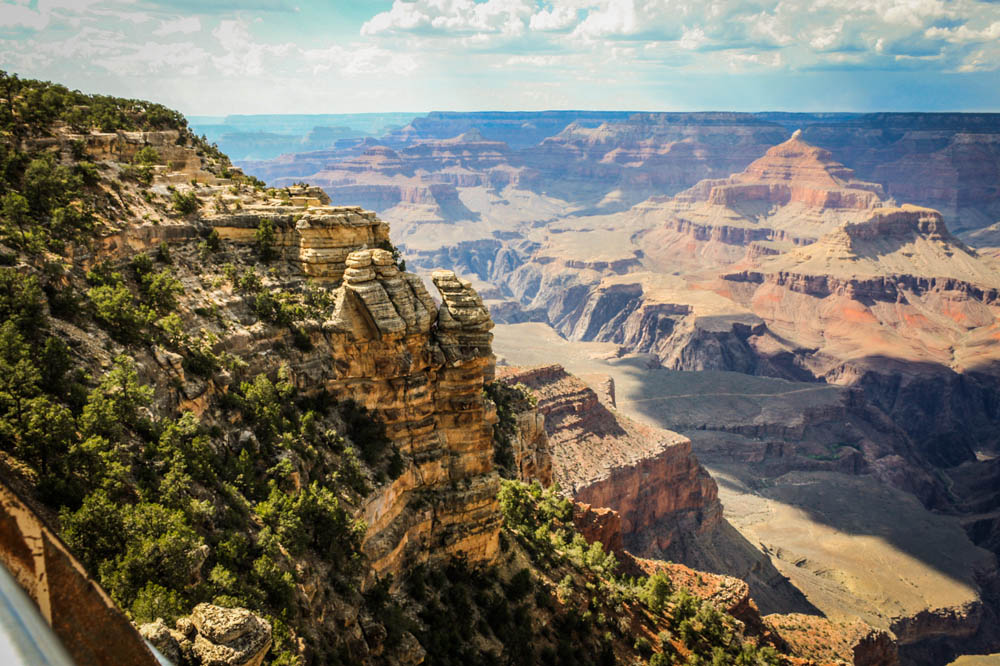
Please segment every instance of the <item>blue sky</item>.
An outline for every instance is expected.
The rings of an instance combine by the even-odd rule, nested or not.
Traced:
[[[526,110],[568,108],[644,110],[1000,110],[1000,3],[977,0],[445,0],[0,0],[0,67],[30,77],[57,80],[80,90],[154,99],[189,114],[268,113],[333,113],[448,110]]]

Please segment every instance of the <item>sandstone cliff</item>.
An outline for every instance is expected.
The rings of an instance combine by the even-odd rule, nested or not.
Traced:
[[[599,401],[596,393],[580,380],[566,373],[560,365],[526,369],[500,367],[498,377],[508,382],[526,385],[538,398],[538,412],[543,415],[552,458],[553,480],[576,500],[593,506],[613,508],[621,517],[621,530],[627,547],[638,553],[669,553],[672,542],[712,529],[722,516],[715,484],[692,455],[689,440],[676,434],[632,421]]]

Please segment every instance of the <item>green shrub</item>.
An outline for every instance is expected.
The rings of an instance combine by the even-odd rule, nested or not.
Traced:
[[[155,165],[161,163],[161,159],[157,150],[151,146],[145,146],[136,152],[133,158],[132,163],[147,166]]]
[[[31,338],[37,336],[44,324],[44,304],[45,296],[35,277],[13,268],[0,268],[0,321],[13,323],[21,333]]]
[[[177,297],[184,292],[183,285],[174,276],[170,269],[166,268],[155,273],[149,274],[140,281],[140,289],[146,302],[157,312],[161,315],[175,310],[177,306]]]
[[[189,613],[188,602],[176,590],[168,589],[154,582],[150,582],[137,593],[136,598],[129,610],[133,622],[138,625],[153,622],[160,617],[170,626],[180,617]]]
[[[152,169],[147,165],[123,165],[121,168],[121,177],[126,180],[132,180],[143,185],[148,186],[152,183],[153,175]]]
[[[262,262],[267,263],[278,257],[275,249],[276,233],[273,222],[268,218],[262,218],[259,222],[255,234],[258,256]]]
[[[89,289],[87,294],[93,306],[95,317],[114,338],[124,343],[138,342],[142,339],[144,328],[152,322],[153,316],[149,309],[136,304],[130,290],[123,283],[112,285],[102,285]]]
[[[184,216],[190,215],[196,213],[200,207],[200,200],[194,192],[183,193],[174,190],[171,201],[171,208],[178,214]]]
[[[171,264],[172,262],[169,245],[166,241],[162,241],[157,248],[156,257],[157,261],[167,264]]]
[[[221,247],[221,238],[217,230],[213,228],[206,238],[206,246],[212,253],[220,251]]]
[[[641,597],[650,609],[655,613],[662,613],[666,607],[667,602],[672,592],[672,584],[668,576],[662,572],[657,572],[647,578]]]

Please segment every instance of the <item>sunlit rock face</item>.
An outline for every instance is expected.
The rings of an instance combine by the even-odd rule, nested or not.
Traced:
[[[368,523],[363,545],[378,575],[400,571],[404,565],[464,552],[471,561],[491,560],[498,546],[499,518],[496,501],[498,478],[493,470],[492,426],[496,418],[492,404],[483,398],[482,385],[493,378],[492,319],[472,285],[449,271],[437,271],[432,277],[441,305],[431,296],[421,278],[399,270],[390,251],[378,248],[388,240],[388,226],[372,213],[356,207],[333,207],[304,191],[301,198],[318,200],[289,205],[245,205],[238,211],[211,214],[189,225],[187,236],[194,238],[205,224],[230,244],[254,246],[261,221],[269,219],[275,230],[275,247],[282,278],[297,284],[309,279],[328,291],[332,305],[324,320],[306,328],[311,347],[287,366],[292,381],[306,393],[323,387],[337,400],[353,399],[374,412],[385,424],[389,437],[412,462],[395,481],[380,486],[365,502],[359,517]],[[272,372],[288,361],[283,338],[263,328],[229,330],[218,345],[248,360],[255,372]],[[207,399],[207,393],[185,405],[196,411]]]
[[[679,537],[712,530],[722,517],[715,484],[691,453],[690,440],[675,433],[635,422],[599,401],[597,394],[579,379],[567,373],[560,365],[529,368],[500,367],[499,376],[506,382],[524,384],[538,397],[538,411],[543,415],[552,459],[552,476],[562,489],[579,501],[594,506],[614,509],[619,517],[621,535],[626,545],[637,553],[668,552],[673,541]]]
[[[494,361],[490,345],[492,322],[474,289],[449,271],[436,272],[433,279],[443,301],[438,309],[417,276],[398,272],[389,252],[360,250],[348,255],[344,284],[338,289],[332,318],[323,327],[335,365],[321,381],[334,396],[354,398],[377,412],[384,419],[389,435],[414,462],[401,477],[367,501],[364,515],[370,529],[364,543],[377,571],[394,571],[407,562],[463,552],[473,561],[491,559],[498,545],[499,519],[496,502],[498,478],[493,471],[492,423],[496,416],[481,394],[484,383],[492,378]]]

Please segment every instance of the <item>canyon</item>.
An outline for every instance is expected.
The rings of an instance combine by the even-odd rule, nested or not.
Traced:
[[[381,210],[418,273],[447,267],[468,274],[496,321],[500,361],[528,369],[507,371],[538,393],[540,410],[552,409],[553,476],[584,503],[620,509],[624,546],[643,556],[644,545],[700,569],[747,578],[746,565],[713,568],[713,552],[737,552],[741,540],[828,618],[848,623],[857,618],[894,635],[906,663],[935,663],[959,652],[989,650],[996,642],[996,517],[997,394],[996,323],[997,117],[989,114],[635,114],[626,118],[572,121],[543,139],[517,133],[461,113],[387,135],[347,156],[326,153],[326,168],[360,158],[370,166],[344,178],[355,185],[404,178],[448,184],[448,193],[411,202],[395,199]],[[692,481],[654,482],[640,510],[612,488],[637,488],[618,462],[604,468],[583,452],[599,450],[640,470],[665,458],[669,442],[684,440],[714,477],[723,513],[706,494],[707,525],[725,523],[740,539],[700,538],[682,548],[657,518]],[[607,440],[607,423],[604,404],[629,423],[646,423],[676,434],[655,448],[634,442],[617,451]],[[309,176],[309,156],[289,155],[275,173],[267,163],[245,165],[277,179]],[[558,379],[555,361],[582,380]],[[903,515],[923,536],[886,517]],[[395,162],[373,162],[390,145]],[[775,608],[766,594],[756,600],[766,611]],[[438,154],[437,165],[417,157]]]
[[[151,662],[144,639],[177,664],[348,663],[415,664],[463,646],[439,643],[428,627],[455,610],[438,606],[446,591],[418,591],[417,577],[445,575],[504,600],[528,580],[527,627],[559,623],[590,649],[630,662],[647,649],[634,636],[657,638],[657,651],[741,650],[773,661],[784,644],[763,626],[743,583],[723,578],[728,595],[695,583],[696,571],[666,568],[702,596],[686,597],[690,613],[715,619],[726,633],[708,646],[664,633],[679,620],[644,599],[647,574],[635,567],[636,581],[618,580],[615,557],[572,530],[572,504],[550,489],[537,509],[556,534],[524,533],[509,505],[510,493],[543,492],[523,482],[564,478],[544,432],[545,414],[531,405],[512,414],[487,396],[495,374],[491,315],[473,285],[448,269],[431,272],[436,300],[418,275],[406,272],[384,221],[358,206],[337,206],[317,187],[266,188],[249,179],[182,129],[82,133],[58,123],[26,141],[36,169],[95,163],[93,182],[78,195],[94,217],[86,239],[42,237],[66,262],[59,275],[42,273],[25,233],[3,236],[8,257],[0,275],[13,289],[4,304],[4,364],[16,362],[23,384],[4,387],[4,453],[0,456],[5,530],[0,556],[50,625],[85,663]],[[632,533],[649,523],[674,529],[655,544],[662,552],[687,538],[687,529],[713,530],[720,510],[711,479],[692,456],[687,440],[614,416],[630,435],[607,440],[617,454],[643,443],[663,453],[648,467],[665,485],[687,484],[691,491],[673,501],[637,502],[628,516]],[[518,481],[502,480],[496,462],[496,427],[513,418]],[[49,440],[27,430],[17,391],[33,391],[30,410],[44,409],[60,427]],[[31,344],[72,374],[70,398],[43,382]],[[539,631],[517,663],[532,663],[535,650],[564,649],[565,637]],[[482,627],[478,655],[497,659],[511,649]],[[591,477],[594,501],[628,501],[607,480]],[[578,603],[601,608],[601,635],[576,619]],[[601,415],[579,432],[588,443],[601,436]],[[559,378],[582,391],[586,409],[598,406],[582,383],[564,374]],[[623,479],[648,463],[634,456],[620,466]],[[512,625],[494,616],[492,595],[479,617]],[[752,619],[750,629],[728,611]]]
[[[25,380],[2,387],[1,559],[52,629],[92,664],[110,647],[137,663],[151,662],[143,638],[178,663],[441,663],[442,658],[536,664],[535,656],[632,662],[670,653],[680,659],[729,649],[787,664],[931,664],[998,648],[1000,620],[997,324],[1000,290],[992,228],[999,216],[997,118],[988,114],[663,114],[592,112],[429,114],[398,128],[368,117],[380,137],[316,133],[337,142],[321,151],[241,164],[251,178],[177,118],[118,103],[131,114],[129,130],[88,132],[62,120],[16,133],[27,164],[79,176],[77,193],[53,220],[88,209],[86,233],[61,237],[62,226],[3,226],[3,364]],[[28,410],[39,410],[55,435],[41,438]],[[64,366],[65,391],[46,372]]]

